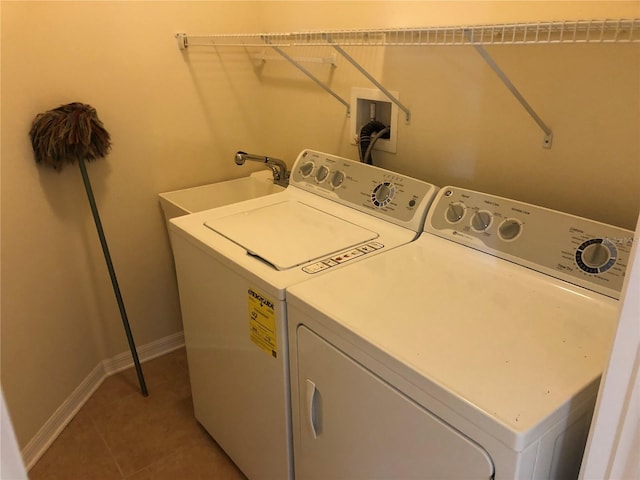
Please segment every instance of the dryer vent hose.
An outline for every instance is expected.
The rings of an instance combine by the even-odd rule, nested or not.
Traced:
[[[375,144],[379,138],[390,139],[390,127],[386,126],[381,122],[376,120],[373,120],[362,126],[359,133],[358,144],[360,162],[369,164],[373,164],[372,155],[372,151]]]

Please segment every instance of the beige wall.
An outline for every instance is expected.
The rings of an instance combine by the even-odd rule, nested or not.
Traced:
[[[242,28],[257,29],[251,6],[243,3],[175,2],[2,2],[2,385],[20,444],[24,446],[62,402],[101,360],[128,350],[126,340],[78,168],[70,165],[60,173],[36,166],[27,133],[36,114],[69,102],[80,101],[93,105],[112,136],[112,154],[87,166],[136,343],[142,345],[181,331],[179,307],[168,242],[156,193],[243,175],[243,171],[233,164],[233,152],[253,135],[242,102],[249,104],[257,83],[252,75],[243,75],[232,87],[230,75],[236,74],[232,61],[225,72],[205,57],[192,57],[193,72],[172,38],[175,31],[204,32]]]
[[[237,148],[279,157],[291,164],[301,148],[309,147],[357,158],[355,147],[349,144],[348,121],[344,107],[283,61],[255,66],[242,49],[179,51],[172,36],[176,32],[209,33],[462,24],[560,19],[640,17],[640,2],[183,2],[2,2],[2,163],[1,167],[2,247],[2,385],[20,444],[24,446],[98,362],[128,349],[77,167],[70,166],[60,173],[36,167],[27,135],[33,116],[64,103],[79,101],[93,104],[112,136],[113,152],[88,167],[136,342],[143,345],[181,330],[178,299],[167,238],[156,193],[245,175],[252,167],[237,168],[231,159]],[[473,49],[441,47],[349,50],[412,109],[411,124],[400,123],[397,154],[375,155],[377,164],[443,185],[449,183],[489,191],[631,228],[638,217],[640,176],[639,111],[640,54],[637,45],[489,47],[489,51],[555,133],[552,150],[541,149],[542,133]],[[337,68],[311,67],[346,99],[352,86],[369,87],[368,81],[340,58]],[[321,50],[301,54],[324,55]]]

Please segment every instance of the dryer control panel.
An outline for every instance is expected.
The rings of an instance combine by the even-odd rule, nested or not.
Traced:
[[[311,150],[304,150],[298,157],[293,167],[290,178],[290,186],[297,187],[358,210],[411,229],[419,233],[422,229],[427,210],[435,195],[437,188],[430,184],[407,176],[370,165],[336,156]]]
[[[614,298],[619,298],[628,264],[634,232],[591,220],[533,205],[488,194],[455,187],[444,187],[437,195],[427,217],[425,231],[522,265]]]

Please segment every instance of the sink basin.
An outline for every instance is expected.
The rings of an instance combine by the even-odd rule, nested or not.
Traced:
[[[273,183],[272,171],[265,170],[253,173],[249,176],[237,179],[169,192],[159,194],[161,204],[166,221],[172,218],[238,202],[283,191],[283,187]]]

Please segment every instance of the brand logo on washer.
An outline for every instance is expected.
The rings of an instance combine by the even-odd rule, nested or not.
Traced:
[[[250,289],[248,291],[249,295],[250,295],[260,302],[261,307],[266,305],[269,309],[274,309],[274,304],[270,301],[266,299],[261,295],[257,293]]]

